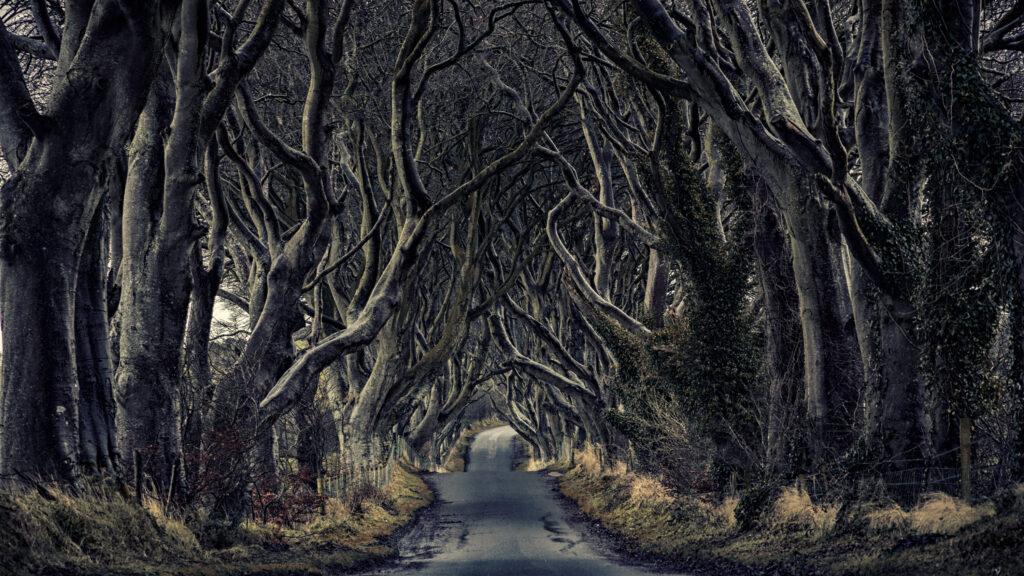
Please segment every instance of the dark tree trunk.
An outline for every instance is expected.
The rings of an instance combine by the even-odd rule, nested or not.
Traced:
[[[835,457],[849,445],[858,389],[855,376],[859,360],[854,345],[846,335],[840,313],[840,291],[829,246],[830,239],[826,228],[827,210],[818,199],[812,198],[791,203],[802,194],[791,190],[787,195],[791,204],[783,210],[783,218],[789,238],[802,330],[804,370],[804,396],[807,442],[812,462],[817,465]]]
[[[775,211],[770,204],[770,194],[762,183],[752,189],[755,232],[754,258],[763,297],[765,320],[765,361],[768,390],[768,418],[766,438],[766,455],[769,469],[779,473],[799,463],[792,461],[797,455],[789,453],[787,447],[795,432],[800,394],[802,356],[801,337],[797,294],[792,272],[792,265],[783,231]]]
[[[114,472],[118,461],[114,430],[115,406],[112,389],[113,369],[109,352],[106,277],[107,252],[106,247],[108,224],[104,209],[98,209],[93,219],[79,264],[75,303],[75,320],[76,358],[79,389],[79,460],[84,473]]]
[[[182,453],[188,456],[187,461],[195,464],[202,451],[204,423],[208,418],[214,391],[209,352],[210,336],[215,298],[221,282],[221,260],[212,261],[209,270],[203,266],[201,247],[195,245],[190,260],[192,284],[191,300],[185,334],[182,368],[183,392],[187,391],[189,403],[182,406],[181,423]]]
[[[0,116],[7,118],[12,106],[32,129],[33,139],[14,176],[0,190],[0,307],[2,311],[4,361],[0,390],[0,475],[21,474],[55,476],[72,483],[78,478],[78,387],[73,335],[77,268],[89,227],[102,194],[101,182],[109,157],[122,147],[143,105],[163,41],[161,16],[174,11],[174,2],[138,5],[127,11],[120,2],[97,0],[91,11],[69,10],[45,116],[0,95]]]
[[[139,123],[130,154],[123,210],[123,252],[120,274],[122,286],[119,308],[119,360],[115,388],[119,405],[118,418],[119,445],[124,452],[142,451],[147,472],[164,491],[169,486],[171,471],[181,453],[180,422],[180,371],[183,339],[189,298],[189,272],[184,261],[179,261],[176,255],[190,230],[164,230],[165,193],[172,193],[165,189],[164,136],[170,126],[173,103],[169,74],[165,71],[155,84]]]
[[[27,162],[39,167],[34,170],[23,169],[0,190],[0,298],[0,309],[2,313],[3,359],[0,395],[0,476],[30,475],[76,482],[78,478],[78,394],[74,352],[73,317],[78,252],[84,239],[88,220],[82,221],[88,192],[80,190],[79,182],[92,182],[93,172],[84,166],[70,166],[58,160],[56,153],[46,154],[54,146],[36,145]],[[49,198],[78,198],[79,202],[45,202],[40,199]]]
[[[324,425],[321,412],[317,408],[315,400],[317,390],[317,386],[310,386],[299,405],[295,408],[295,420],[298,430],[298,437],[296,449],[296,457],[299,473],[311,488],[315,488],[317,478],[323,473],[322,464],[325,455],[325,433],[334,432]]]

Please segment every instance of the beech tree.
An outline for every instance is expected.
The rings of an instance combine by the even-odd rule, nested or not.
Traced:
[[[346,475],[373,469],[402,438],[438,465],[478,406],[501,415],[544,460],[593,443],[600,452],[660,473],[678,489],[722,488],[728,476],[753,472],[768,480],[833,469],[879,474],[970,447],[977,422],[1016,415],[983,440],[1002,458],[1022,462],[1024,231],[1020,138],[1024,4],[1018,1],[723,0],[539,1],[180,0],[151,3],[23,1],[0,11],[0,148],[6,164],[0,196],[0,317],[4,351],[0,384],[0,476],[54,477],[74,486],[82,473],[148,475],[163,494],[203,497],[217,519],[238,520],[267,495],[279,496],[287,457],[319,474],[335,451]]]
[[[4,157],[13,173],[0,190],[0,307],[3,311],[4,364],[0,385],[0,431],[0,473],[52,476],[74,483],[80,474],[80,411],[97,411],[96,415],[86,414],[82,421],[101,426],[109,425],[104,413],[108,406],[89,397],[82,403],[79,369],[100,371],[87,376],[97,387],[109,387],[111,378],[100,362],[76,362],[75,317],[78,271],[96,213],[108,185],[117,188],[116,156],[130,135],[152,84],[177,2],[157,2],[131,7],[115,1],[75,2],[65,7],[60,30],[45,9],[34,10],[35,23],[43,38],[39,51],[54,62],[44,108],[38,109],[25,83],[15,50],[15,35],[0,28],[3,96],[0,100]],[[89,340],[82,342],[102,355],[108,346],[103,324],[79,329]],[[83,456],[90,466],[107,465],[110,456],[95,461],[96,439],[88,438]],[[85,264],[100,267],[105,263],[88,253]],[[83,282],[95,277],[96,272],[83,271]],[[86,427],[87,435],[109,434]],[[104,393],[86,388],[88,394],[102,398]]]

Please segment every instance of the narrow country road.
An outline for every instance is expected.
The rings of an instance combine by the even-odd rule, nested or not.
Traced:
[[[471,446],[468,472],[435,475],[432,482],[437,491],[438,504],[402,538],[399,544],[400,560],[384,574],[407,574],[419,576],[540,576],[636,576],[650,573],[638,567],[623,565],[599,553],[585,541],[580,533],[567,524],[561,506],[546,484],[542,473],[512,472],[515,432],[508,426],[483,431],[477,435]]]

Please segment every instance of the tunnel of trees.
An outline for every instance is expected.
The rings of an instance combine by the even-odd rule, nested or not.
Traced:
[[[400,437],[428,460],[440,461],[472,413],[493,411],[513,427],[541,460],[586,444],[663,476],[678,490],[718,489],[737,477],[767,482],[830,471],[875,475],[944,459],[953,468],[967,452],[1019,480],[1024,469],[1024,132],[1024,0],[193,0],[4,0],[0,6],[0,280],[0,475],[5,483],[52,477],[73,488],[92,474],[132,478],[138,465],[160,490],[207,503],[226,516],[244,514],[246,487],[281,490],[282,461],[293,461],[316,477],[331,453],[347,468],[373,467]]]

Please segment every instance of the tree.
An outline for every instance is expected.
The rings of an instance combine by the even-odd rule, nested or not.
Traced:
[[[0,385],[0,474],[54,477],[72,483],[79,477],[80,391],[75,357],[74,316],[79,265],[108,179],[113,177],[112,161],[131,133],[152,82],[176,2],[157,2],[131,7],[113,1],[75,2],[66,8],[60,34],[45,13],[38,12],[37,26],[45,32],[47,54],[56,59],[44,113],[30,101],[8,31],[0,28],[0,58],[3,62],[2,149],[13,174],[0,191],[0,308],[3,312],[4,362]],[[98,349],[106,345],[103,341],[93,343]]]

